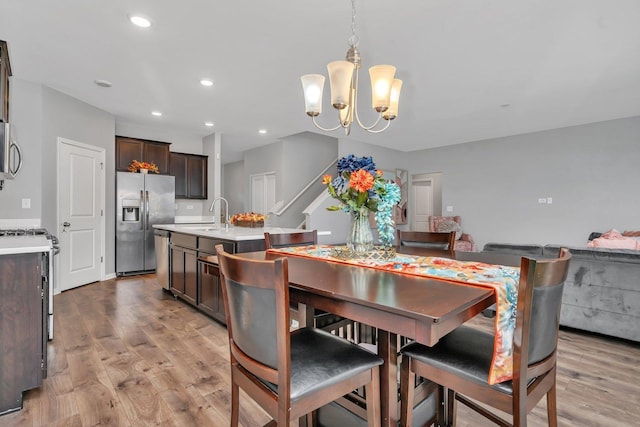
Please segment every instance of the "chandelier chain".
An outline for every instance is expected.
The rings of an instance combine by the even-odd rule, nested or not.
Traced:
[[[352,13],[351,28],[352,32],[351,36],[348,41],[349,45],[352,47],[357,47],[359,43],[359,39],[357,35],[356,34],[356,13],[355,0],[351,0],[352,6]]]

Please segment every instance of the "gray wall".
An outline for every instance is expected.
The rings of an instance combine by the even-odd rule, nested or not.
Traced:
[[[244,207],[243,211],[251,211],[251,184],[250,175],[257,174],[272,172],[276,172],[276,200],[282,200],[282,149],[283,143],[279,141],[268,145],[249,150],[244,153],[244,175],[243,179],[244,185]],[[227,192],[223,191],[223,194]]]
[[[244,210],[249,211],[251,206],[250,176],[254,174],[276,172],[276,201],[282,201],[287,204],[332,161],[336,158],[338,153],[337,140],[331,137],[306,132],[285,137],[281,140],[266,146],[246,151],[244,155]],[[320,180],[316,191],[312,191],[278,218],[271,218],[271,225],[294,227],[304,220],[302,211],[317,195],[322,190]],[[229,193],[227,186],[224,193]]]
[[[443,210],[448,205],[455,207],[453,214],[462,216],[464,231],[471,234],[480,248],[487,242],[532,243],[546,244],[551,243],[584,246],[591,231],[639,229],[640,196],[637,189],[640,178],[640,117],[629,118],[433,149],[409,153],[406,160],[410,174],[436,172],[443,172],[442,184]],[[552,197],[553,204],[538,204],[538,198]]]
[[[57,191],[57,138],[60,137],[87,144],[105,149],[105,186],[106,190],[105,211],[105,271],[107,275],[115,272],[115,200],[115,146],[114,142],[115,120],[113,115],[48,87],[42,87],[42,134],[41,138],[42,156],[41,182],[42,190],[42,225],[50,231],[60,234],[56,221]],[[12,101],[17,97],[12,96]]]
[[[21,170],[13,180],[5,180],[4,188],[0,193],[0,219],[34,219],[33,225],[40,223],[42,208],[41,198],[42,190],[41,184],[42,154],[41,146],[42,136],[42,86],[13,78],[11,84],[10,122],[12,126],[12,136],[21,148],[23,156],[23,165]],[[22,198],[30,198],[31,208],[27,209],[22,208]]]
[[[273,225],[289,227],[296,227],[304,221],[305,217],[301,213],[321,192],[326,191],[318,175],[338,157],[338,139],[331,137],[307,132],[303,132],[282,139],[283,147],[282,153],[283,159],[282,163],[283,169],[278,179],[282,186],[281,196],[276,200],[282,200],[285,205],[292,201],[309,183],[313,184],[308,190],[277,218],[273,218]]]
[[[243,161],[236,161],[238,162],[228,163],[223,166],[223,171],[222,178],[224,191],[223,192],[223,196],[228,200],[229,206],[229,214],[231,215],[245,211],[244,202],[244,180],[245,174]]]

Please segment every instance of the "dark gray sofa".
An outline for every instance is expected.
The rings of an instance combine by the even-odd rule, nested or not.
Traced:
[[[640,342],[640,251],[631,250],[578,247],[568,247],[572,255],[566,283],[564,288],[561,315],[561,325]],[[561,245],[532,245],[487,243],[481,252],[490,252],[523,256],[548,258],[557,256]]]

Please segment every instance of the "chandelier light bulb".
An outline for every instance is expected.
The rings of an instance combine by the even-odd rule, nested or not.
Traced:
[[[305,110],[308,115],[312,117],[319,115],[322,111],[322,99],[325,77],[318,74],[309,74],[301,77],[301,80],[305,97]]]

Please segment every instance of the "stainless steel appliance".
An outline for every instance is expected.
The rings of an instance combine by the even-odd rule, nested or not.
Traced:
[[[170,232],[166,230],[155,229],[154,233],[156,260],[156,277],[158,282],[164,289],[169,290],[169,267],[170,263],[169,256],[170,258],[169,242]]]
[[[0,229],[0,247],[10,252],[12,247],[17,252],[21,251],[20,247],[29,246],[40,246],[48,248],[44,253],[44,263],[42,271],[44,284],[43,289],[46,290],[47,317],[47,331],[48,339],[52,340],[54,336],[54,310],[54,289],[55,285],[54,262],[54,256],[59,253],[58,239],[54,236],[48,233],[46,229],[42,228],[23,228],[14,227],[6,229]]]
[[[19,171],[22,165],[22,157],[20,149],[11,136],[11,124],[0,122],[0,180],[9,179],[13,179]]]
[[[117,172],[116,230],[116,271],[117,275],[137,274],[156,270],[154,233],[153,224],[173,224],[175,217],[175,177],[167,175],[146,174],[123,172]]]

